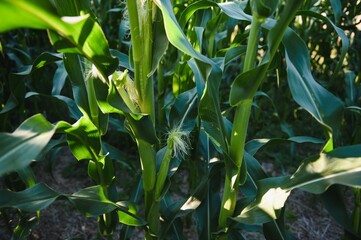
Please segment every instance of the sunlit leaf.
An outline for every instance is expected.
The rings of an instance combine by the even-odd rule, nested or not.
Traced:
[[[119,61],[110,55],[106,39],[99,25],[91,18],[90,14],[72,17],[61,17],[57,15],[55,8],[51,5],[49,1],[29,0],[21,0],[15,1],[5,0],[0,2],[0,14],[3,19],[0,24],[0,33],[18,28],[22,28],[51,29],[50,34],[52,42],[59,51],[69,53],[79,53],[84,55],[90,60],[105,74],[109,74],[114,71]]]
[[[117,211],[119,219],[119,223],[120,222],[129,226],[143,226],[147,223],[142,219],[140,218],[135,214],[137,214],[137,210],[135,205],[127,202],[120,202],[117,204],[120,204],[125,205],[121,207],[125,207],[129,210],[125,211],[123,211],[121,210]]]
[[[82,117],[73,125],[64,130],[65,133],[67,133],[67,138],[68,144],[71,150],[75,157],[79,160],[95,160],[100,152],[101,147],[98,129],[94,125],[88,118]]]
[[[278,212],[284,205],[291,191],[296,188],[316,194],[324,193],[332,184],[340,184],[355,187],[361,187],[361,179],[360,175],[361,169],[361,145],[352,145],[354,146],[341,147],[327,153],[322,153],[306,160],[301,165],[293,175],[286,177],[268,178],[257,181],[258,191],[256,199],[241,212],[234,220],[248,224],[265,223],[277,218]]]

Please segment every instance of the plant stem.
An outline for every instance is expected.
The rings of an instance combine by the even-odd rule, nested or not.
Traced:
[[[142,140],[137,140],[139,154],[140,156],[142,172],[143,180],[144,197],[145,215],[147,220],[149,224],[150,231],[157,234],[157,229],[153,229],[158,225],[159,218],[158,211],[156,212],[151,210],[154,202],[154,190],[156,179],[156,165],[155,152],[153,146],[146,142]],[[156,225],[154,221],[157,221]]]
[[[165,110],[164,112],[163,106],[164,108],[165,90],[165,82],[163,74],[163,69],[162,60],[157,69],[158,83],[158,108],[157,106],[158,112],[157,117],[159,127],[164,125]]]
[[[128,13],[130,25],[132,46],[134,67],[134,82],[139,95],[138,103],[142,114],[149,114],[152,120],[154,127],[155,125],[154,92],[153,87],[153,81],[152,77],[148,76],[151,72],[153,55],[152,49],[153,45],[153,6],[153,1],[150,0],[146,1],[146,11],[144,15],[142,7],[139,0],[127,0]],[[145,215],[149,225],[149,232],[146,232],[146,239],[153,239],[152,235],[158,233],[159,215],[159,207],[153,204],[158,204],[154,200],[154,190],[156,179],[156,158],[154,146],[149,143],[139,139],[137,139],[138,150],[139,152],[142,169],[145,207]]]
[[[142,72],[142,68],[141,64],[143,52],[142,43],[141,32],[141,26],[139,21],[138,8],[137,0],[127,0],[127,6],[129,19],[131,36],[132,48],[134,67],[134,79],[135,85],[139,95],[139,103],[143,102],[142,95],[143,97],[141,90],[141,78],[143,74]]]
[[[224,190],[219,220],[219,228],[227,228],[227,219],[233,216],[236,204],[237,198],[238,187],[240,180],[245,178],[245,176],[241,176],[241,168],[243,159],[245,143],[252,103],[252,99],[248,99],[241,102],[236,108],[233,124],[229,153],[230,157],[237,167],[237,175],[232,177],[232,173],[226,172]],[[257,55],[260,27],[263,22],[254,17],[252,21],[245,60],[243,68],[243,72],[249,71],[255,66],[255,62]]]
[[[259,36],[261,25],[264,21],[260,20],[258,20],[255,16],[252,21],[251,26],[249,38],[247,48],[245,60],[243,68],[243,72],[245,72],[251,70],[255,65],[255,61],[257,56],[258,48]]]
[[[150,115],[154,125],[155,121],[154,98],[153,82],[153,78],[150,76],[148,76],[152,69],[153,51],[152,52],[153,44],[153,17],[152,19],[153,11],[153,1],[148,0],[146,4],[147,4],[146,9],[146,15],[143,21],[142,27],[144,39],[143,38],[144,44],[144,51],[142,61],[142,68],[143,66],[142,74],[140,82],[142,94],[143,103],[141,104],[141,108],[142,112]]]

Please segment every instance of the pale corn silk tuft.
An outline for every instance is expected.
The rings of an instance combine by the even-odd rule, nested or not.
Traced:
[[[181,125],[179,125],[171,129],[168,133],[168,144],[173,144],[173,157],[180,158],[180,159],[187,155],[189,150],[190,150],[190,146],[189,133],[181,129]]]

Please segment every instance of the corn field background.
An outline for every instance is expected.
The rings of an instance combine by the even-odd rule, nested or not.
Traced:
[[[0,0],[0,239],[284,239],[361,239],[361,88],[360,84],[361,40],[361,1],[319,0],[246,0],[242,1],[180,0]]]

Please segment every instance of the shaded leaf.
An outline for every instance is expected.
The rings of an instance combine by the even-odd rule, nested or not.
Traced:
[[[18,208],[25,211],[31,212],[35,212],[44,209],[57,199],[60,195],[60,194],[49,188],[44,184],[40,183],[35,185],[32,187],[19,192],[13,192],[5,190],[0,190],[0,196],[1,194],[0,203],[0,208],[9,207]]]
[[[334,73],[332,78],[335,78],[342,67],[344,59],[350,46],[350,42],[345,32],[340,28],[335,25],[328,17],[324,16],[323,15],[313,11],[298,11],[298,14],[306,16],[310,16],[320,20],[322,21],[333,28],[341,39],[341,49],[340,53],[338,57],[339,58],[338,63],[335,69],[334,68]],[[341,8],[339,0],[331,0],[331,5],[339,11],[341,10],[338,8]],[[336,24],[339,20],[340,15],[337,16],[338,12],[335,12]]]
[[[245,149],[249,154],[253,155],[262,148],[266,146],[278,145],[279,144],[292,142],[297,143],[307,143],[320,144],[324,144],[324,140],[319,139],[317,138],[305,136],[296,136],[286,139],[277,138],[267,139],[254,139],[246,143]]]
[[[268,68],[268,64],[262,64],[252,69],[237,76],[237,77],[232,84],[231,89],[229,100],[230,100],[230,104],[233,106],[237,105],[242,101],[249,99],[253,99],[262,81],[264,80],[265,74]]]
[[[8,207],[21,209],[21,210],[29,212],[36,212],[47,207],[57,199],[61,197],[65,198],[75,205],[76,208],[82,213],[88,216],[95,216],[104,214],[117,209],[124,213],[122,216],[128,215],[129,223],[132,224],[139,224],[136,226],[144,225],[145,222],[140,217],[136,216],[133,207],[127,208],[133,205],[127,202],[120,202],[117,204],[111,201],[105,196],[103,188],[99,185],[88,187],[70,195],[59,193],[53,190],[46,185],[41,183],[39,183],[32,187],[19,192],[14,192],[7,190],[0,190],[0,208]]]
[[[287,30],[282,43],[285,45],[288,81],[289,85],[294,100],[301,106],[310,113],[311,113],[314,118],[327,127],[337,130],[340,125],[343,113],[343,104],[341,100],[328,91],[315,81],[310,70],[310,62],[307,48],[301,38],[291,30]]]
[[[81,190],[67,197],[77,208],[80,212],[86,215],[90,216],[94,216],[99,215],[110,212],[116,209],[117,205],[106,198],[104,190],[101,186],[93,186]]]
[[[8,133],[0,133],[0,145],[2,146],[0,150],[0,176],[6,173],[20,169],[24,168],[32,162],[39,154],[47,144],[55,132],[56,127],[50,124],[42,115],[38,114],[29,118],[22,123],[12,134]]]

